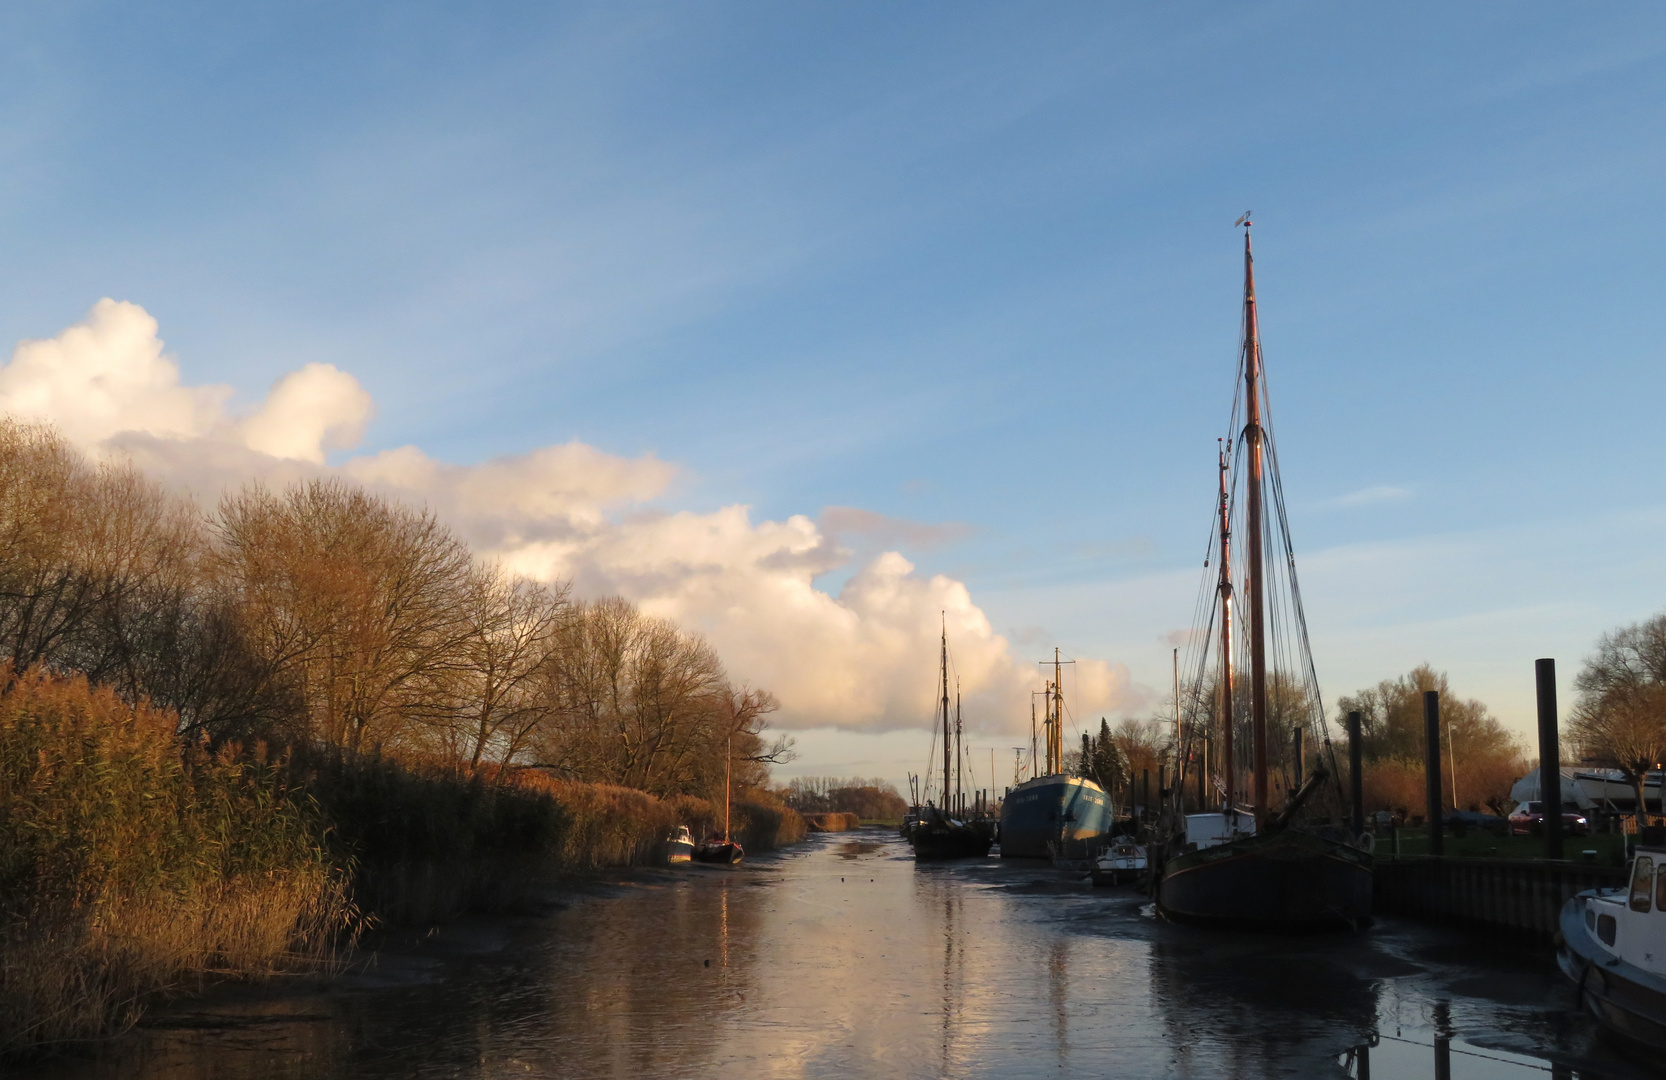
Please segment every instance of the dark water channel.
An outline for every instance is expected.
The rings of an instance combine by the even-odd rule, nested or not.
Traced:
[[[421,947],[387,952],[368,968],[325,983],[229,992],[157,1013],[138,1030],[99,1051],[24,1072],[32,1080],[468,1077],[1219,1077],[1526,1078],[1545,1075],[1632,1080],[1662,1072],[1620,1051],[1586,1019],[1570,1014],[1571,990],[1561,983],[1547,952],[1387,918],[1360,935],[1273,939],[1202,931],[1163,924],[1133,890],[1092,889],[1039,864],[982,862],[916,867],[903,844],[878,831],[820,837],[799,849],[730,867],[668,871],[587,895],[546,917],[447,926]],[[1450,1072],[1437,1074],[1437,1040],[1446,1044]]]

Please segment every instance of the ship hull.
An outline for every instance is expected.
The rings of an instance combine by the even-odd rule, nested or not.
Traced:
[[[1088,844],[1108,834],[1112,823],[1110,799],[1099,785],[1088,779],[1058,775],[1042,777],[1027,782],[1011,790],[1003,801],[1000,825],[1000,852],[1003,858],[1051,858],[1050,844],[1061,849],[1061,841]]]
[[[926,823],[917,829],[913,838],[913,846],[916,861],[932,861],[961,858],[982,858],[988,855],[992,843],[986,832],[968,824]]]
[[[1179,854],[1165,862],[1156,902],[1160,912],[1173,920],[1278,930],[1293,930],[1360,926],[1370,920],[1373,883],[1372,856],[1347,844],[1308,833],[1288,830],[1261,836],[1251,836]]]

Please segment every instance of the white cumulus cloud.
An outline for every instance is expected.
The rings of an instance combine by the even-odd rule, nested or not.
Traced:
[[[816,588],[816,579],[849,566],[853,555],[837,539],[845,531],[926,544],[955,534],[960,527],[914,526],[850,508],[830,508],[819,523],[807,515],[754,523],[746,506],[670,511],[658,507],[677,475],[676,467],[652,456],[620,457],[575,441],[465,467],[443,463],[410,446],[326,464],[328,451],[353,449],[374,411],[371,397],[349,373],[312,363],[278,380],[259,407],[243,416],[228,411],[231,387],[185,387],[150,315],[137,305],[103,299],[82,322],[49,340],[21,343],[0,371],[0,410],[50,422],[89,454],[124,454],[161,479],[212,502],[225,487],[256,477],[278,484],[337,471],[389,496],[431,507],[485,556],[535,578],[572,580],[579,596],[621,595],[707,635],[735,677],[773,690],[783,702],[778,726],[878,731],[929,725],[935,698],[940,623],[946,626],[967,723],[974,731],[1028,731],[1030,693],[1041,677],[1029,657],[1019,661],[958,580],[920,573],[899,551],[883,550],[856,568],[836,594]],[[1123,666],[1080,657],[1067,688],[1077,717],[1113,712],[1138,700]]]

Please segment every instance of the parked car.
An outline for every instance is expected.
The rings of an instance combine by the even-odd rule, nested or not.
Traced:
[[[1511,835],[1527,835],[1542,830],[1544,818],[1544,807],[1541,801],[1534,800],[1521,803],[1509,817]],[[1590,822],[1575,803],[1563,802],[1562,827],[1564,835],[1577,836],[1590,835]]]

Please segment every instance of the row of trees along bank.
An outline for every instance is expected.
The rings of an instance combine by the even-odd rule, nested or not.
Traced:
[[[1441,704],[1442,799],[1445,807],[1508,814],[1515,805],[1509,794],[1516,781],[1537,766],[1523,737],[1504,726],[1482,702],[1453,695],[1447,675],[1426,664],[1337,700],[1336,738],[1345,739],[1347,713],[1361,713],[1364,803],[1367,811],[1390,810],[1405,818],[1420,815],[1426,802],[1424,693],[1437,691]],[[1604,633],[1574,678],[1575,697],[1564,726],[1565,763],[1618,770],[1633,788],[1639,825],[1666,811],[1658,795],[1645,799],[1645,778],[1666,763],[1666,615]],[[1172,699],[1163,714],[1146,720],[1126,719],[1113,728],[1102,719],[1097,735],[1084,733],[1082,751],[1066,755],[1069,770],[1093,778],[1122,801],[1138,799],[1145,774],[1154,786],[1173,762]],[[1275,780],[1288,786],[1294,774],[1292,733],[1300,718],[1300,696],[1279,677],[1269,677],[1269,750]],[[1209,714],[1218,695],[1207,685],[1199,695],[1182,698],[1186,721],[1213,727]],[[1346,783],[1348,763],[1344,743],[1338,743],[1337,765]],[[1241,724],[1249,709],[1245,699],[1235,709]],[[1248,745],[1247,731],[1238,731],[1239,745]]]
[[[1387,809],[1406,815],[1425,803],[1423,692],[1433,690],[1442,696],[1442,760],[1457,763],[1443,775],[1443,795],[1451,806],[1508,813],[1510,787],[1529,767],[1525,744],[1478,701],[1452,695],[1446,674],[1425,665],[1337,700],[1336,765],[1346,788],[1348,762],[1344,719],[1349,711],[1361,712],[1364,798],[1367,811]],[[1107,788],[1127,793],[1127,801],[1139,801],[1148,774],[1154,799],[1160,779],[1173,777],[1173,701],[1170,697],[1163,712],[1146,720],[1127,719],[1112,728],[1102,721],[1098,736],[1085,736],[1080,770]],[[1295,730],[1304,723],[1308,699],[1298,686],[1277,672],[1269,673],[1267,753],[1275,797],[1296,785]],[[1211,681],[1196,694],[1182,693],[1181,712],[1186,724],[1210,732],[1210,773],[1218,772],[1221,740],[1215,715],[1218,692]],[[1234,712],[1239,794],[1248,790],[1249,694],[1246,679],[1237,688]],[[1305,745],[1305,774],[1324,750],[1310,741]],[[1196,765],[1188,766],[1186,799],[1195,801]],[[1329,812],[1339,814],[1344,810],[1333,797]]]
[[[0,419],[0,656],[8,657],[0,698],[0,1053],[101,1034],[129,1021],[146,993],[207,971],[257,971],[321,955],[370,920],[421,922],[520,903],[545,872],[659,860],[670,828],[721,829],[725,773],[734,774],[736,834],[751,849],[802,838],[800,817],[767,790],[767,767],[791,751],[764,734],[774,698],[732,681],[702,638],[617,599],[576,602],[566,589],[513,577],[475,560],[465,544],[433,517],[336,480],[317,480],[278,493],[254,484],[228,496],[209,514],[122,464],[92,464],[48,428]]]
[[[1426,737],[1422,695],[1429,690],[1440,692],[1444,806],[1506,814],[1515,807],[1509,793],[1515,781],[1537,766],[1521,737],[1504,728],[1480,702],[1452,696],[1444,674],[1424,665],[1403,676],[1338,700],[1338,723],[1352,710],[1362,713],[1366,809],[1391,809],[1405,815],[1424,806]],[[1582,767],[1618,770],[1633,788],[1638,824],[1648,824],[1650,807],[1644,796],[1646,776],[1666,762],[1666,614],[1603,634],[1574,677],[1575,696],[1563,728],[1564,764],[1570,761]],[[1663,810],[1656,795],[1653,810]]]

